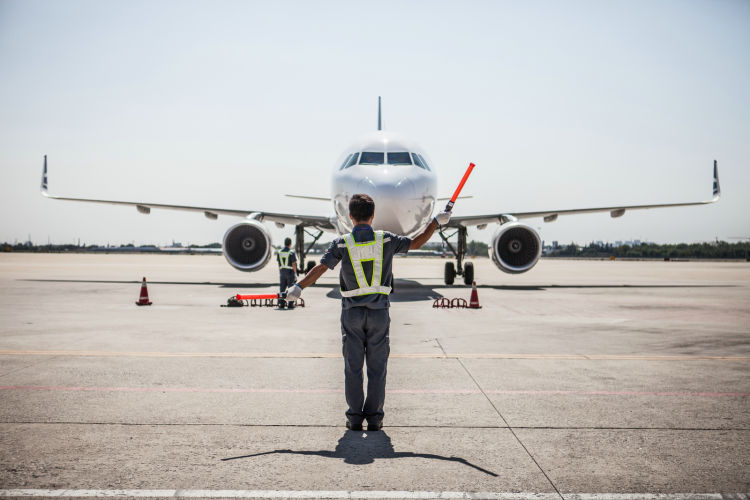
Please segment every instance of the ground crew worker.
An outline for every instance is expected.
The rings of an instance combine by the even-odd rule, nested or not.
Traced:
[[[427,242],[437,228],[450,220],[450,212],[440,212],[422,233],[413,239],[388,232],[372,230],[371,224],[374,217],[375,204],[371,197],[365,194],[354,194],[349,203],[349,215],[354,225],[353,232],[333,241],[318,265],[311,270],[300,282],[287,289],[287,299],[299,298],[304,288],[312,284],[325,272],[343,261],[340,273],[340,284],[342,299],[341,328],[342,334],[342,347],[345,364],[345,393],[348,406],[346,413],[346,427],[352,430],[361,430],[366,419],[368,432],[380,430],[382,426],[388,356],[390,351],[389,342],[389,296],[392,286],[392,260],[395,253],[405,253],[410,249],[417,249]],[[363,364],[366,360],[368,384],[366,399],[363,389]]]
[[[292,241],[289,237],[284,240],[284,248],[277,252],[277,261],[279,266],[280,280],[280,292],[284,292],[296,282],[297,268],[295,253],[290,249]],[[283,309],[286,305],[290,309],[294,307],[294,299],[288,302],[282,299],[278,299],[279,307]]]

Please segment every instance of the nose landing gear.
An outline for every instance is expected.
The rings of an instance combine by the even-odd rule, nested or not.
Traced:
[[[316,265],[314,260],[308,261],[306,266],[305,263],[305,258],[311,249],[324,233],[323,230],[318,229],[316,234],[314,234],[306,230],[304,225],[300,224],[295,227],[295,238],[296,236],[295,247],[298,261],[297,274],[308,273]],[[313,238],[313,240],[305,249],[305,240],[304,242],[305,233]]]
[[[456,263],[450,262],[445,262],[444,275],[444,281],[446,285],[452,285],[457,275],[463,277],[464,284],[471,285],[474,280],[474,268],[473,263],[468,262],[464,265],[463,260],[466,254],[467,248],[467,228],[462,226],[453,233],[446,236],[442,230],[439,230],[439,234],[445,243],[456,258]],[[457,235],[457,244],[455,248],[450,244],[449,239]]]

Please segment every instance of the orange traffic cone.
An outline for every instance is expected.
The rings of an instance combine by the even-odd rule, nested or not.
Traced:
[[[152,302],[149,300],[147,288],[146,279],[144,276],[142,283],[139,300],[135,303],[139,306],[148,305],[152,305]]]
[[[469,308],[477,309],[481,308],[480,304],[479,303],[477,290],[475,281],[473,281],[472,284],[472,291],[470,299]]]

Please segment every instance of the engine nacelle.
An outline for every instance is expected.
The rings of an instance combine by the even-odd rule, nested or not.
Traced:
[[[270,235],[262,224],[256,220],[248,219],[229,228],[223,237],[223,253],[227,261],[235,268],[242,271],[250,272],[259,270],[265,266],[271,258],[272,250]]]
[[[542,242],[537,232],[532,228],[518,222],[513,222],[501,225],[489,248],[489,254],[496,266],[506,273],[517,274],[530,270],[538,261],[542,252]]]

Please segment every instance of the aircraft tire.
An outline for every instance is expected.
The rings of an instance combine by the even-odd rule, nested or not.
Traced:
[[[464,274],[463,276],[464,284],[468,285],[472,285],[474,278],[474,267],[472,262],[467,262],[464,267]]]
[[[454,262],[446,262],[444,270],[444,281],[446,285],[452,285],[454,282],[456,274]]]
[[[305,274],[309,273],[316,265],[315,261],[311,260],[307,262],[306,267]]]

